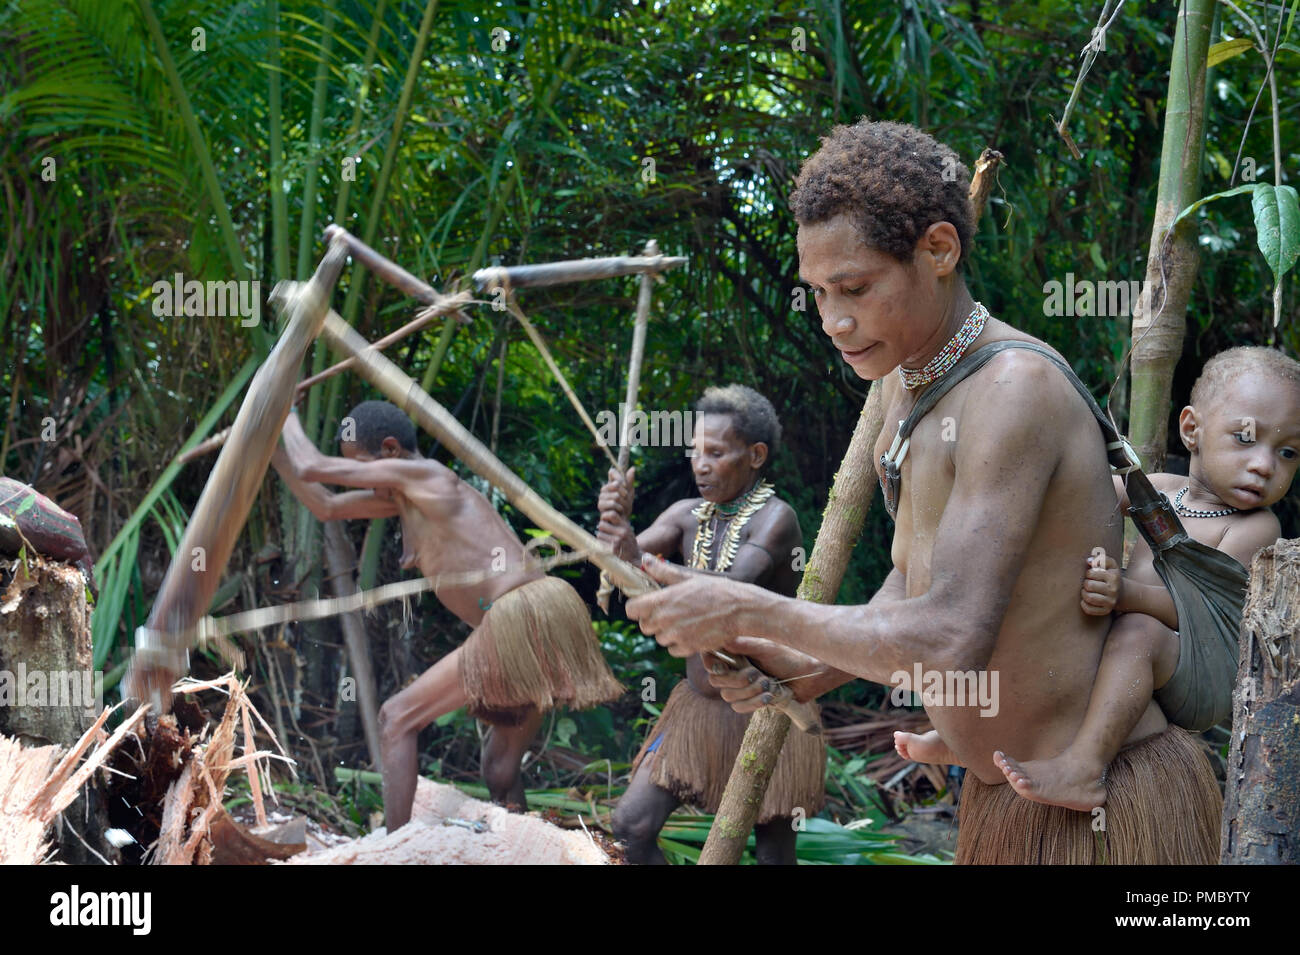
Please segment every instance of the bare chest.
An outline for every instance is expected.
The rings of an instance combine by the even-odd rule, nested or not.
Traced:
[[[913,406],[911,395],[901,394],[888,400],[882,429],[873,451],[873,462],[882,493],[887,494],[888,478],[885,459],[894,461],[897,467],[896,508],[891,552],[894,565],[907,576],[909,596],[923,592],[929,587],[929,567],[935,536],[952,490],[955,477],[953,456],[960,425],[956,417],[948,413],[943,400],[917,423],[911,434],[905,441],[899,437],[899,427]]]

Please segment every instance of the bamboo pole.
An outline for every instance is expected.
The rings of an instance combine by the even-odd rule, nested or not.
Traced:
[[[836,598],[853,549],[859,537],[878,482],[873,451],[883,426],[884,409],[879,380],[873,381],[849,445],[833,481],[821,525],[798,590],[798,598],[831,604]],[[751,719],[698,864],[738,865],[791,724],[784,714],[769,707],[755,712]],[[968,193],[977,223],[1001,162],[1002,154],[986,148],[977,162]]]
[[[620,472],[626,472],[630,459],[630,443],[631,413],[635,409],[638,397],[641,367],[643,363],[654,279],[654,273],[646,272],[641,275],[634,327],[633,341],[631,350],[625,399],[626,414],[622,423],[617,467]],[[645,247],[642,257],[653,259],[659,257],[658,245],[654,239],[649,239]],[[681,262],[687,261],[682,257]]]
[[[489,451],[444,408],[390,360],[370,349],[364,339],[334,312],[328,312],[322,333],[327,342],[339,353],[357,358],[357,371],[472,470],[497,488],[513,506],[569,547],[584,553],[589,560],[603,570],[626,595],[634,596],[657,590],[659,585],[639,568],[617,557],[610,547],[555,509]],[[793,701],[793,694],[786,685],[777,688],[778,702],[773,704],[805,731],[818,732],[819,724],[811,705]],[[749,666],[742,657],[732,665]]]
[[[1173,370],[1182,352],[1186,331],[1186,311],[1200,258],[1194,220],[1185,218],[1170,234],[1169,226],[1181,210],[1199,198],[1201,160],[1204,149],[1204,115],[1206,67],[1214,0],[1186,0],[1180,5],[1172,53],[1156,208],[1151,233],[1144,288],[1148,290],[1133,309],[1129,415],[1130,440],[1148,473],[1163,470]]]
[[[481,291],[499,287],[517,288],[546,286],[639,274],[656,273],[685,264],[689,259],[681,256],[656,255],[622,256],[561,261],[551,263],[487,268],[476,271],[472,277],[476,287]]]
[[[379,704],[377,687],[372,667],[364,620],[360,612],[354,611],[341,615],[340,623],[357,690],[356,702],[359,706],[363,731],[372,765],[378,765],[380,757],[380,733],[378,715]],[[332,521],[326,523],[324,530],[324,548],[331,575],[331,587],[336,597],[350,597],[359,592],[352,574],[358,563],[356,551],[341,522]]]
[[[372,248],[360,239],[336,224],[332,224],[325,229],[324,235],[327,243],[337,238],[344,242],[349,253],[355,260],[373,272],[381,279],[409,296],[427,305],[442,308],[451,308],[454,296],[447,296],[438,292],[425,282]],[[468,324],[471,319],[457,309],[452,312],[459,321]]]

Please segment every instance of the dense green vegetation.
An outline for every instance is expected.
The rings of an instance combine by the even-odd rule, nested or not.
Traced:
[[[1076,161],[1054,131],[1098,15],[1097,4],[1050,0],[726,2],[699,0],[575,0],[477,4],[450,0],[269,0],[231,5],[210,0],[11,0],[0,9],[0,189],[5,241],[0,270],[0,389],[5,397],[0,472],[35,485],[81,517],[103,586],[95,626],[97,663],[120,665],[211,466],[211,458],[163,473],[178,451],[231,422],[242,383],[275,336],[270,320],[244,328],[237,316],[156,316],[152,286],[163,279],[260,280],[263,297],[279,278],[309,275],[333,220],[444,290],[480,266],[638,252],[648,238],[691,261],[658,286],[641,393],[645,409],[686,410],[708,384],[741,381],[771,397],[787,429],[773,481],[800,514],[807,546],[866,390],[831,349],[813,309],[797,310],[794,227],[784,203],[799,164],[831,124],[868,116],[920,124],[972,161],[988,145],[1007,158],[976,239],[969,282],[990,311],[1061,349],[1104,401],[1128,343],[1128,318],[1048,315],[1045,282],[1142,280],[1145,268],[1176,3],[1125,5],[1086,81],[1069,124],[1084,156]],[[477,305],[470,328],[433,327],[389,353],[554,505],[588,527],[606,464],[530,345],[505,314]],[[1234,343],[1273,343],[1297,352],[1295,324],[1272,325],[1272,274],[1257,248],[1251,212],[1242,198],[1200,208],[1203,256],[1173,396],[1176,412],[1205,358]],[[591,413],[621,401],[636,283],[629,279],[519,293]],[[295,750],[322,788],[336,785],[329,764],[365,765],[356,714],[333,703],[343,661],[336,628],[303,625],[254,657],[259,686],[272,665],[303,702],[283,709]],[[272,475],[220,594],[222,612],[308,595],[321,579],[319,530]],[[1229,188],[1240,147],[1256,178],[1273,180],[1274,154],[1268,90],[1246,126],[1266,71],[1250,49],[1211,69],[1203,192]],[[552,720],[550,743],[582,756],[567,775],[539,759],[529,785],[558,787],[624,770],[655,707],[629,694],[627,704]],[[462,639],[465,629],[427,599],[407,618],[396,608],[369,619],[383,697]],[[414,303],[354,268],[345,273],[335,306],[371,340],[409,320]],[[640,448],[639,525],[693,488],[679,449]],[[675,663],[617,620],[599,624],[612,664],[629,687],[649,673],[669,686]],[[475,724],[454,717],[427,733],[429,770],[468,780],[477,765]],[[1277,74],[1283,182],[1297,169],[1297,39],[1284,25]],[[303,421],[326,449],[346,408],[371,394],[355,376],[340,376],[313,390]],[[888,569],[888,520],[875,507],[840,600],[865,600]],[[393,527],[355,529],[364,583],[399,575]],[[1278,18],[1297,6],[1241,2],[1272,41]],[[1214,40],[1250,36],[1242,19],[1220,5]],[[878,701],[880,692],[862,684],[841,692],[845,704]],[[1297,294],[1285,288],[1282,314],[1293,314]],[[1293,502],[1285,503],[1284,530],[1295,533]]]

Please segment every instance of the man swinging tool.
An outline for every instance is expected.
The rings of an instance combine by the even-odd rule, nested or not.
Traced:
[[[427,578],[482,573],[479,583],[437,586],[434,591],[447,608],[474,629],[465,643],[384,703],[379,713],[385,814],[389,832],[409,821],[417,778],[417,733],[440,716],[462,707],[493,725],[482,750],[483,777],[494,802],[522,809],[526,804],[519,762],[541,723],[542,713],[559,705],[582,709],[617,698],[623,691],[601,655],[585,603],[567,583],[527,565],[523,546],[486,498],[443,465],[418,453],[413,424],[397,407],[387,402],[367,401],[352,409],[340,434],[340,458],[322,455],[306,436],[295,414],[290,414],[271,463],[301,501],[322,521],[400,517],[404,549],[400,565],[418,568]],[[356,490],[332,494],[323,484],[342,485]]]

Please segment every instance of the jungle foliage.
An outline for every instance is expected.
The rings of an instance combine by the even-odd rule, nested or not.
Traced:
[[[269,309],[255,328],[227,315],[158,316],[156,282],[258,280],[264,298],[279,278],[306,276],[322,252],[321,229],[335,220],[438,288],[450,289],[479,266],[640,252],[647,238],[691,261],[658,284],[641,392],[644,409],[688,410],[707,384],[743,381],[771,398],[786,428],[772,480],[798,511],[810,549],[827,491],[866,393],[799,300],[793,223],[784,203],[800,163],[831,125],[865,116],[920,124],[972,162],[989,145],[1007,158],[977,236],[968,280],[990,311],[1059,348],[1104,401],[1128,344],[1127,317],[1048,315],[1046,282],[1142,280],[1151,223],[1176,3],[1125,5],[1083,87],[1069,126],[1084,155],[1077,161],[1054,132],[1098,16],[1097,4],[1049,0],[803,0],[582,0],[470,3],[454,0],[8,0],[0,8],[0,228],[0,388],[5,396],[0,471],[38,487],[81,517],[101,581],[95,631],[97,665],[119,666],[150,605],[212,460],[174,465],[177,453],[231,422],[243,384],[274,338]],[[390,355],[557,508],[589,527],[606,464],[532,348],[505,314],[477,305],[472,327],[432,329],[393,348]],[[1196,209],[1204,251],[1174,389],[1175,412],[1205,359],[1233,343],[1272,343],[1297,352],[1295,323],[1273,324],[1273,276],[1244,203],[1214,202]],[[592,414],[621,401],[636,285],[631,279],[522,291],[519,297]],[[327,788],[329,763],[366,764],[357,719],[334,704],[345,661],[332,627],[284,632],[254,656],[260,681],[275,666],[289,735]],[[309,596],[322,579],[320,537],[311,519],[270,476],[218,599],[221,612]],[[1205,195],[1243,183],[1243,173],[1271,182],[1274,150],[1266,97],[1246,127],[1265,74],[1261,59],[1243,46],[1211,67],[1206,128]],[[430,601],[370,618],[382,697],[463,639],[464,628]],[[551,739],[574,754],[625,766],[654,710],[630,693],[629,703],[554,720]],[[335,306],[372,341],[412,317],[413,303],[352,267],[345,274]],[[639,448],[638,527],[693,488],[681,448]],[[613,621],[599,626],[618,675],[631,687],[652,674],[667,693],[674,665],[633,629]],[[1276,58],[1283,183],[1296,167],[1300,42],[1287,25]],[[876,506],[839,599],[866,600],[888,571],[888,521]],[[315,390],[303,413],[309,432],[328,450],[341,414],[370,393],[358,378],[340,375]],[[474,723],[454,718],[427,733],[429,766],[474,769]],[[382,523],[355,529],[364,582],[398,577],[395,529]],[[1240,2],[1268,35],[1297,5]],[[1219,5],[1213,42],[1251,36],[1231,5]],[[537,772],[530,786],[602,778],[579,764],[567,780]],[[880,691],[861,684],[842,692],[846,703],[878,701]],[[1282,314],[1293,314],[1297,293],[1285,286]]]

